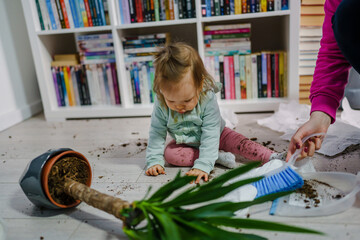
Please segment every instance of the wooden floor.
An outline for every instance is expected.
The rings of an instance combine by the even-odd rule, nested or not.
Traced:
[[[83,239],[89,240],[114,239],[127,239],[122,230],[121,221],[105,213],[81,203],[76,209],[56,211],[36,208],[26,197],[19,186],[18,181],[28,162],[37,156],[52,148],[69,147],[85,155],[91,163],[93,171],[93,188],[105,193],[130,201],[141,199],[150,185],[155,189],[174,177],[178,171],[179,167],[167,167],[165,175],[157,177],[149,177],[144,174],[145,160],[145,145],[147,141],[150,118],[97,119],[91,120],[73,120],[59,123],[45,122],[43,115],[38,115],[0,133],[0,217],[5,222],[7,239],[53,239],[57,240],[68,239],[76,240]],[[273,232],[247,231],[272,239],[360,239],[360,195],[352,208],[345,212],[335,215],[324,217],[300,218],[287,218],[268,215],[268,210],[260,211],[259,207],[250,209],[250,218],[267,220],[286,223],[310,228],[325,232],[326,236],[303,235]],[[244,114],[238,115],[239,123],[236,130],[251,138],[256,137],[259,143],[271,141],[270,147],[278,151],[286,150],[288,143],[280,139],[281,134],[255,124],[257,119],[267,117],[271,114]],[[357,146],[344,153],[332,158],[317,155],[313,160],[315,166],[318,171],[340,171],[356,173],[360,170],[360,147]],[[215,176],[225,171],[222,167],[216,167],[213,175]],[[184,173],[189,168],[181,168]]]

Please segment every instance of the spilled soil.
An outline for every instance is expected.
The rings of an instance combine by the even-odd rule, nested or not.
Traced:
[[[64,192],[64,188],[65,178],[69,178],[81,183],[86,184],[87,181],[90,175],[87,165],[85,161],[76,157],[64,157],[58,161],[53,165],[49,174],[48,181],[49,190],[50,194],[54,201],[60,204],[65,205],[69,205],[75,202],[76,200],[68,195]]]

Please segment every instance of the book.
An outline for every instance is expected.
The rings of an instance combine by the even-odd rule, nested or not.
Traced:
[[[252,75],[251,67],[252,63],[251,62],[251,55],[245,55],[245,66],[246,90],[246,98],[249,99],[253,98],[252,93],[252,78],[251,73]]]
[[[73,19],[74,25],[75,28],[79,28],[80,27],[79,18],[78,20],[78,15],[75,2],[77,0],[69,0],[69,2],[71,13]]]
[[[220,97],[221,95],[221,99],[225,99],[225,86],[226,88],[225,84],[224,69],[224,56],[222,55],[220,56],[219,57],[219,70],[220,78],[220,82],[222,85],[221,92]]]
[[[68,15],[65,4],[65,0],[59,0],[60,2],[61,9],[62,9],[63,17],[65,24],[65,26],[68,30],[70,27],[70,25]]]
[[[56,73],[56,69],[57,68],[53,67],[51,69],[53,80],[54,87],[55,91],[56,99],[57,99],[57,103],[59,107],[62,106],[60,95],[58,82]]]
[[[274,96],[277,97],[279,97],[279,53],[274,53],[274,77],[273,77],[275,84],[274,82],[275,88],[275,92]]]
[[[222,39],[239,38],[248,38],[250,37],[250,33],[239,33],[235,34],[225,34],[209,35],[205,35],[204,38],[205,40],[210,39]]]
[[[61,67],[59,67],[60,78],[61,80],[61,85],[63,90],[64,104],[63,106],[70,106],[69,101],[68,95],[69,93],[67,89],[65,81],[64,76],[63,68]]]
[[[76,18],[78,23],[78,27],[80,28],[85,27],[83,19],[82,12],[81,1],[83,5],[83,0],[71,0],[75,6],[75,10]]]
[[[247,98],[246,93],[246,87],[247,89],[246,82],[246,62],[245,55],[240,55],[239,60],[240,78],[240,87],[241,99],[245,99]]]
[[[114,87],[115,100],[116,104],[121,104],[121,101],[119,87],[120,87],[119,84],[117,76],[116,64],[115,63],[111,63],[110,66],[111,70],[111,74]]]
[[[71,82],[74,95],[74,101],[75,105],[80,106],[81,104],[79,91],[81,90],[78,88],[78,84],[75,72],[74,66],[69,66],[68,69],[69,79],[71,79],[70,82]]]
[[[230,66],[229,60],[230,56],[224,56],[223,68],[224,74],[225,92],[225,100],[232,99],[232,93],[231,95],[232,89],[232,85],[230,81]]]
[[[45,30],[51,30],[52,28],[50,19],[49,14],[45,0],[39,0],[40,8],[44,24]]]
[[[300,27],[300,29],[299,33],[300,37],[321,37],[322,35],[322,27],[315,27],[317,26],[310,27],[312,26],[308,27],[302,26],[304,27]]]
[[[261,58],[262,68],[261,66],[262,72],[262,91],[263,89],[262,96],[264,97],[268,97],[268,77],[267,70],[268,72],[267,63],[267,54],[266,52],[262,52],[261,54]],[[271,89],[271,84],[270,87]]]
[[[262,77],[262,56],[261,54],[257,54],[257,83],[258,89],[257,87],[258,93],[258,98],[262,98],[265,97],[263,93],[264,90],[265,92],[266,87],[265,85],[263,90]]]
[[[70,4],[69,0],[64,0],[64,4],[65,6],[68,19],[70,28],[74,28],[75,26],[74,21],[72,15]]]
[[[261,12],[267,12],[267,7],[268,9],[267,4],[267,0],[261,0],[260,4],[261,6]]]
[[[55,16],[53,12],[53,9],[51,4],[51,0],[46,0],[47,11],[48,11],[49,16],[51,24],[51,29],[53,30],[57,29],[57,25],[55,20]]]
[[[57,106],[66,106],[64,95],[64,84],[61,77],[59,67],[53,67],[55,70],[57,82],[59,96],[60,98],[61,104]]]
[[[324,21],[324,15],[302,15],[300,21],[300,26],[322,26]]]
[[[302,0],[302,5],[324,5],[325,1],[326,0]]]
[[[243,28],[247,29],[251,29],[251,24],[249,23],[243,23],[241,24],[234,24],[216,25],[208,25],[204,27],[204,31],[214,31],[218,30],[235,29],[239,29]]]
[[[89,0],[84,0],[84,6],[87,18],[88,26],[90,27],[94,26],[93,20],[92,18],[91,11],[89,3]]]
[[[284,66],[284,52],[280,52],[279,55],[279,97],[284,97],[285,94],[284,93],[285,75]]]
[[[203,31],[204,35],[213,35],[230,34],[246,33],[250,33],[250,28],[240,28],[236,29],[229,29],[215,30]]]
[[[89,22],[87,14],[87,9],[86,11],[84,0],[77,0],[79,4],[79,10],[84,26],[85,27],[89,27]]]
[[[258,91],[258,81],[257,76],[258,78],[257,61],[257,54],[251,54],[251,74],[252,92],[252,98],[259,98]]]
[[[324,8],[324,6],[322,5],[302,5],[301,8],[301,16],[310,15],[325,15]]]
[[[235,99],[241,99],[241,94],[240,77],[240,63],[239,56],[240,55],[236,54],[233,56],[234,60],[234,72],[235,90]]]
[[[45,27],[43,18],[40,6],[39,0],[35,0],[37,12],[38,14],[40,26],[41,30],[45,30]]]

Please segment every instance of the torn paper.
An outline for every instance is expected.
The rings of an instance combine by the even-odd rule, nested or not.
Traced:
[[[300,126],[302,126],[309,119],[310,113],[310,106],[306,105],[300,104],[294,101],[287,104],[284,103],[280,104],[278,111],[271,116],[267,118],[258,120],[257,123],[262,126],[264,126],[276,131],[285,133],[281,136],[281,140],[282,139],[290,141],[291,138]],[[360,129],[352,125],[346,123],[338,119],[334,124],[330,125],[326,136],[323,141],[321,149],[316,152],[329,156],[333,156],[344,151],[348,146],[353,145],[360,144]]]

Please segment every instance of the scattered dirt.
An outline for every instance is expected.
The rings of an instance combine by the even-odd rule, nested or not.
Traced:
[[[75,202],[75,199],[67,195],[64,191],[64,186],[65,178],[69,178],[81,183],[85,184],[89,178],[89,174],[86,162],[84,160],[74,157],[65,157],[56,162],[51,169],[49,174],[48,181],[49,191],[51,196],[57,203],[65,205],[69,205]]]
[[[267,146],[272,143],[270,142],[272,141],[268,141],[266,142],[262,142],[262,145],[266,147]]]
[[[297,201],[301,200],[305,203],[305,208],[308,209],[312,207],[319,207],[320,204],[322,204],[322,201],[334,199],[339,199],[343,197],[344,197],[344,195],[339,193],[340,191],[332,186],[324,182],[313,179],[308,179],[310,180],[304,180],[304,184],[301,188],[296,190],[298,197]]]
[[[11,137],[13,136],[9,136],[9,139],[13,138]]]
[[[128,152],[129,157],[140,153],[147,149],[147,139],[140,139],[140,138],[134,142],[130,142],[121,144],[119,145],[111,144],[110,146],[106,147],[98,147],[97,149],[87,152],[92,156],[96,154],[97,157],[100,158],[102,153],[103,154],[104,154],[115,151],[121,151],[120,147],[123,148],[131,147],[135,145],[137,147],[141,147],[135,150],[137,151],[132,152]]]
[[[133,132],[130,134],[134,135],[138,135],[140,133],[138,132]]]
[[[252,141],[257,141],[257,138],[255,137],[249,139]]]

